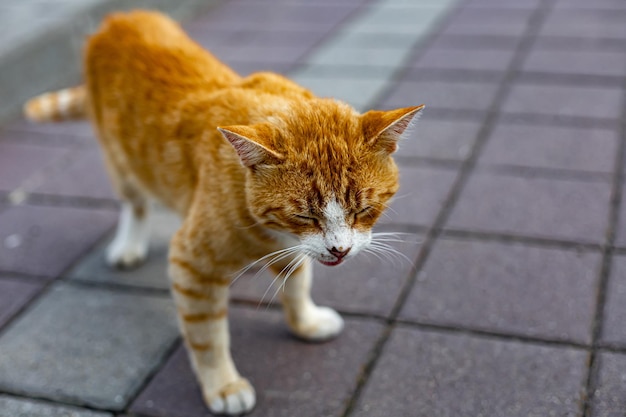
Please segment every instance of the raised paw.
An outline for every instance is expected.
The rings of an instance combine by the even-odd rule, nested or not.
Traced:
[[[254,389],[246,379],[241,378],[236,381],[228,384],[224,386],[215,393],[205,396],[206,401],[212,413],[224,415],[240,415],[248,412],[252,410],[256,402],[256,397]]]
[[[147,245],[131,244],[131,245],[115,240],[107,247],[106,258],[107,263],[110,267],[123,270],[132,269],[141,265],[145,260],[147,256]]]
[[[298,323],[290,323],[291,329],[295,335],[305,340],[316,342],[325,341],[334,338],[343,330],[344,322],[340,315],[334,310],[328,307],[323,307],[315,306],[307,310],[309,311],[302,317]]]

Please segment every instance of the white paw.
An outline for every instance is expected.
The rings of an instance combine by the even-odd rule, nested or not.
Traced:
[[[341,316],[334,310],[328,307],[324,307],[314,306],[297,326],[291,328],[297,336],[309,341],[326,341],[338,335],[343,330],[344,322]]]
[[[206,401],[212,413],[226,415],[240,415],[251,411],[255,405],[256,401],[256,397],[254,389],[246,379],[242,378],[234,382],[226,385],[213,394],[206,396]]]
[[[132,269],[142,264],[145,260],[147,256],[147,245],[139,244],[126,244],[126,242],[119,242],[115,240],[108,246],[106,253],[106,261],[109,266],[118,269]]]

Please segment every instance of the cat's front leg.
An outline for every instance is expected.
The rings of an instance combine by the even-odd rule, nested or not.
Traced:
[[[328,307],[317,306],[313,301],[310,295],[310,291],[312,283],[312,267],[310,259],[306,259],[300,267],[291,274],[284,284],[284,289],[280,293],[287,322],[292,332],[297,336],[309,341],[326,341],[336,336],[343,330],[344,322],[340,315],[334,310]],[[273,271],[277,274],[284,273],[284,268],[272,267]]]
[[[205,401],[212,412],[218,414],[237,415],[250,411],[255,405],[255,391],[247,379],[241,377],[233,362],[230,351],[230,341],[227,318],[229,279],[222,275],[205,271],[176,251],[172,250],[169,269],[174,298],[177,306],[179,323],[189,354],[193,368],[200,383]]]

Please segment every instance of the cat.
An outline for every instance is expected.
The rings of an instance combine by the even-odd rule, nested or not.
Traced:
[[[184,222],[170,242],[169,273],[181,331],[206,403],[213,413],[235,415],[250,411],[255,406],[255,390],[238,372],[230,355],[227,310],[229,286],[234,276],[251,263],[264,265],[280,278],[283,289],[280,293],[288,327],[297,337],[311,341],[327,340],[339,334],[345,324],[336,310],[315,305],[310,296],[312,260],[330,266],[339,265],[369,246],[372,239],[372,228],[398,188],[398,169],[392,158],[400,138],[424,105],[385,111],[371,111],[361,114],[344,102],[318,96],[280,75],[263,71],[243,78],[187,37],[178,24],[158,12],[138,11],[108,15],[99,30],[86,41],[84,64],[85,85],[36,97],[25,105],[25,114],[34,122],[89,117],[104,153],[108,174],[122,202],[117,232],[107,249],[106,260],[113,267],[130,268],[140,264],[147,256],[149,200],[155,199],[180,215]]]

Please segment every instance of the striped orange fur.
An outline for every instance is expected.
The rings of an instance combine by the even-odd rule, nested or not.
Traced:
[[[26,104],[25,113],[31,120],[42,121],[88,116],[97,133],[111,180],[123,203],[117,232],[107,251],[107,261],[114,267],[132,267],[144,260],[147,252],[149,201],[154,199],[179,214],[184,223],[170,243],[169,272],[181,329],[207,405],[215,413],[237,415],[251,410],[256,401],[254,390],[247,380],[239,375],[230,355],[227,314],[229,282],[245,266],[258,259],[278,276],[288,324],[295,335],[312,341],[335,337],[343,328],[343,320],[334,310],[315,305],[310,296],[312,259],[327,265],[338,265],[368,246],[372,239],[371,229],[398,188],[398,170],[392,158],[402,134],[424,106],[360,113],[344,102],[320,97],[284,77],[271,73],[255,73],[244,79],[188,38],[177,24],[162,14],[144,11],[110,15],[98,31],[87,40],[84,62],[84,86],[40,96]]]

